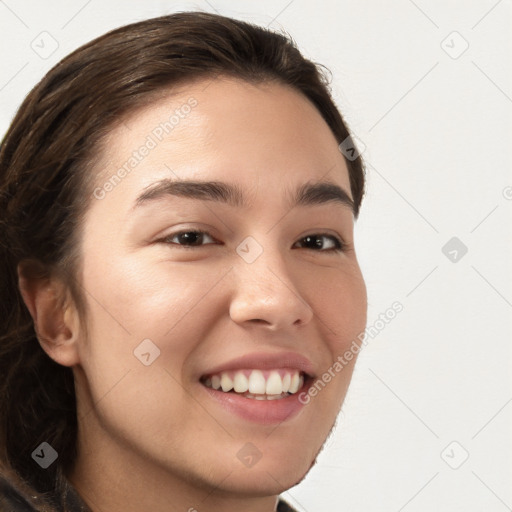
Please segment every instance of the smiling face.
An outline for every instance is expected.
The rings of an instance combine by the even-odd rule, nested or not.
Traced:
[[[77,344],[77,364],[73,367],[77,389],[80,450],[75,475],[84,475],[94,467],[128,481],[165,481],[216,489],[217,493],[276,494],[300,481],[311,467],[335,421],[349,385],[355,357],[305,406],[297,397],[328,370],[366,327],[366,291],[353,246],[353,218],[348,171],[334,136],[316,108],[298,92],[276,83],[255,85],[229,79],[197,81],[139,111],[110,133],[97,170],[95,196],[85,218],[81,248],[83,269],[80,277],[88,306],[88,337]],[[199,182],[176,185],[176,181]]]

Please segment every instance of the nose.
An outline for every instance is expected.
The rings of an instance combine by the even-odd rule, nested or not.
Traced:
[[[302,296],[296,284],[296,279],[292,278],[282,258],[270,256],[268,249],[254,262],[248,263],[242,259],[236,262],[234,270],[235,290],[230,306],[230,318],[240,325],[250,323],[263,325],[267,330],[276,331],[308,324],[313,316],[313,311],[311,307]]]

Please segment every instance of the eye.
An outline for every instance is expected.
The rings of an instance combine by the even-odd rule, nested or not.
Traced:
[[[203,241],[205,236],[214,241],[213,237],[209,233],[205,231],[200,231],[191,230],[187,231],[182,231],[169,235],[162,240],[163,242],[174,245],[180,245],[186,248],[194,247],[204,245],[200,242]],[[179,240],[178,242],[172,242],[173,238]]]
[[[305,236],[299,241],[304,243],[310,246],[306,248],[316,250],[319,252],[343,252],[345,249],[345,243],[339,238],[329,234],[323,233],[318,233]],[[330,247],[326,249],[320,248],[325,245],[322,240],[329,240]]]
[[[298,243],[304,245],[306,249],[311,249],[318,252],[343,252],[345,249],[345,243],[337,237],[326,233],[319,233],[305,236]],[[168,235],[163,238],[162,242],[172,245],[176,245],[185,248],[190,248],[199,247],[203,245],[209,245],[204,243],[205,238],[209,238],[215,244],[215,239],[207,231],[193,230],[185,230]],[[330,247],[325,248],[325,240],[327,240]]]

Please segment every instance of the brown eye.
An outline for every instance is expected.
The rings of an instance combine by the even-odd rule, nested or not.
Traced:
[[[168,235],[162,240],[166,243],[173,245],[188,247],[199,247],[206,244],[200,243],[204,241],[205,236],[213,240],[213,238],[208,232],[202,231],[188,230],[190,231],[182,231]],[[172,240],[177,240],[176,242]]]
[[[345,244],[338,238],[332,235],[328,234],[314,234],[303,237],[301,240],[307,248],[319,251],[317,252],[332,252],[330,251],[340,252],[345,249]],[[330,240],[331,247],[327,248],[328,249],[322,248],[325,244],[324,240]]]

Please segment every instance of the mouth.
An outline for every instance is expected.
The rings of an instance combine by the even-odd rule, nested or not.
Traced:
[[[310,375],[296,369],[286,368],[279,368],[271,370],[244,369],[233,371],[226,371],[205,375],[200,380],[201,386],[215,408],[219,407],[221,411],[251,424],[270,425],[281,425],[299,415],[305,407],[305,402],[300,399],[302,393],[306,392],[313,383],[313,379]]]
[[[202,376],[200,381],[203,386],[212,390],[228,394],[234,394],[250,400],[257,400],[264,401],[281,400],[297,394],[311,378],[307,373],[293,368],[276,368],[267,370],[255,369],[243,369],[228,371],[223,371]]]
[[[308,390],[314,380],[314,366],[307,358],[294,352],[260,353],[247,354],[207,370],[199,379],[200,387],[209,403],[223,415],[227,413],[229,418],[263,425],[274,425],[286,422],[299,415],[306,403],[300,399],[302,393]]]

